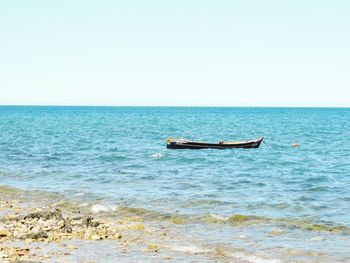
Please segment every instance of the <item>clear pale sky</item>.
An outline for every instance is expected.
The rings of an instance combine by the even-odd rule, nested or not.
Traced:
[[[158,0],[92,1],[2,0],[0,4],[0,104],[77,105],[130,105],[257,106],[325,106],[350,107],[350,0],[297,0],[289,1],[255,0],[237,1],[231,0],[203,1],[180,0],[174,1]]]

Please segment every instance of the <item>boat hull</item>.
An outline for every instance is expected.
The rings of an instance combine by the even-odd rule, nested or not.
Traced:
[[[259,147],[263,140],[263,137],[259,138],[260,139],[250,141],[235,143],[205,143],[188,141],[188,142],[175,141],[171,141],[167,142],[167,148],[170,149],[226,149],[241,148],[245,149],[252,148],[259,148]]]

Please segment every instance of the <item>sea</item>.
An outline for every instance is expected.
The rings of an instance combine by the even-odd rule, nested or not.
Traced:
[[[119,208],[128,208],[154,220],[166,220],[176,217],[182,219],[176,222],[188,233],[188,243],[192,244],[190,237],[199,242],[198,247],[220,245],[232,254],[236,253],[237,258],[251,262],[309,261],[340,262],[350,261],[350,108],[273,108],[217,107],[96,107],[0,106],[0,185],[25,190],[38,190],[61,194],[68,198],[97,203],[92,209],[94,213],[104,212],[117,213]],[[208,142],[250,140],[263,136],[264,140],[259,149],[193,150],[171,150],[166,148],[165,138],[185,138],[191,140]]]

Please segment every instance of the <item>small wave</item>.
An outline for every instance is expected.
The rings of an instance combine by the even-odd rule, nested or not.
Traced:
[[[236,253],[232,254],[232,257],[236,258],[240,260],[247,261],[253,263],[280,263],[281,261],[277,259],[267,259],[260,257],[259,257],[255,255],[248,255],[241,253]]]
[[[192,254],[198,254],[203,253],[201,254],[208,253],[211,251],[208,249],[202,248],[198,246],[192,245],[183,246],[181,245],[174,245],[170,247],[169,248],[174,251],[187,253]]]
[[[160,158],[164,156],[162,153],[156,153],[149,155],[151,158]]]
[[[125,161],[132,159],[131,158],[127,156],[119,155],[107,154],[109,155],[100,155],[98,158],[99,160],[107,162]]]
[[[230,216],[227,221],[232,224],[236,225],[243,224],[258,224],[267,223],[271,221],[271,218],[266,218],[268,217],[249,215],[235,214],[231,216]]]
[[[80,197],[85,195],[85,193],[83,192],[78,192],[73,194],[75,195],[73,196],[77,196]]]
[[[227,219],[229,218],[225,217],[215,214],[210,214],[211,217],[218,220],[223,220],[221,221],[229,220]]]
[[[204,217],[203,216],[203,220],[204,222],[213,223],[224,223],[228,221],[228,218],[226,217],[215,214],[210,214],[208,215]]]
[[[125,216],[139,216],[151,218],[156,218],[161,219],[166,217],[166,215],[154,210],[150,210],[143,208],[139,208],[123,206],[120,206],[116,209],[118,210],[118,214]]]
[[[107,205],[95,204],[96,205],[92,205],[91,210],[92,213],[107,212],[112,212],[116,210],[116,207]]]
[[[255,263],[280,263],[281,261],[277,259],[266,259],[255,255],[242,253],[243,252],[234,252],[228,251],[224,248],[220,247],[217,247],[209,249],[207,248],[194,245],[189,245],[185,246],[181,245],[173,245],[170,247],[166,247],[174,251],[186,253],[191,254],[209,254],[223,256],[227,258],[233,258],[237,259],[241,261]]]

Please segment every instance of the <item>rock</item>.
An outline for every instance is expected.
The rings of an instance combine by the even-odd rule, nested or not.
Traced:
[[[154,244],[149,244],[147,247],[146,251],[154,252],[155,253],[159,251],[158,246],[157,246]]]
[[[18,238],[23,239],[32,239],[36,240],[39,239],[43,239],[48,238],[48,237],[47,233],[43,231],[38,231],[40,232],[31,232],[23,235]]]
[[[9,231],[2,229],[4,230],[0,230],[0,240],[3,238],[8,238],[12,237],[12,233],[9,232]]]
[[[64,232],[68,233],[72,233],[73,229],[72,226],[70,226],[68,222],[65,221],[65,225],[61,228]]]
[[[81,230],[79,229],[72,232],[72,237],[75,238],[83,239],[85,234],[84,230]]]
[[[71,246],[68,246],[68,249],[72,250],[76,250],[77,248],[77,247],[73,245],[69,245]]]
[[[171,222],[175,224],[184,224],[185,222],[186,221],[182,218],[177,216],[171,216],[169,220]]]
[[[31,219],[42,219],[46,220],[53,219],[60,220],[64,220],[62,213],[60,209],[56,209],[53,211],[44,211],[34,212],[27,215],[23,217],[24,220]]]
[[[94,240],[102,240],[103,238],[102,237],[95,234],[91,236],[91,239]]]
[[[29,239],[25,239],[25,244],[30,244],[34,241],[32,239],[28,238]]]
[[[161,236],[167,236],[167,233],[164,231],[160,231],[159,234]]]
[[[93,230],[90,228],[89,228],[84,232],[84,236],[83,239],[90,240],[92,239],[92,237],[94,234]]]
[[[282,230],[273,230],[269,231],[266,235],[269,237],[271,237],[283,235],[287,234],[287,232]]]
[[[314,251],[310,251],[309,254],[310,255],[313,257],[314,257],[318,258],[322,256],[322,253],[321,253]]]
[[[292,249],[288,249],[288,254],[292,255],[293,256],[300,256],[304,253],[303,250],[299,249],[295,249],[291,248]]]
[[[17,215],[13,214],[9,214],[5,216],[4,219],[10,221],[15,220],[19,217]]]
[[[141,230],[141,231],[145,229],[144,224],[142,223],[135,223],[137,224],[132,224],[128,226],[128,229],[135,230]]]
[[[9,257],[8,254],[1,252],[0,253],[0,259],[8,258]]]
[[[30,252],[29,248],[15,248],[15,249],[14,253],[18,256],[22,257],[23,256],[29,254],[29,250]]]
[[[319,242],[325,240],[325,238],[321,236],[316,236],[314,237],[313,237],[309,240],[314,241],[315,241]]]
[[[213,249],[213,253],[214,252],[216,256],[224,257],[225,255],[225,249],[222,247],[216,247]]]
[[[88,216],[84,218],[83,219],[83,225],[85,225],[87,227],[96,227],[100,225],[100,223],[94,220],[92,217]]]
[[[57,225],[60,229],[64,228],[66,224],[65,221],[66,220],[62,220],[58,221]]]
[[[114,235],[115,239],[121,239],[122,237],[123,236],[119,233],[117,233]]]
[[[229,217],[228,221],[233,222],[239,222],[237,223],[245,222],[249,220],[249,217],[244,215],[239,214],[235,214],[237,215],[234,215],[230,217]]]
[[[56,241],[56,242],[61,240],[62,236],[60,232],[51,232],[50,235],[49,240],[52,241]]]

